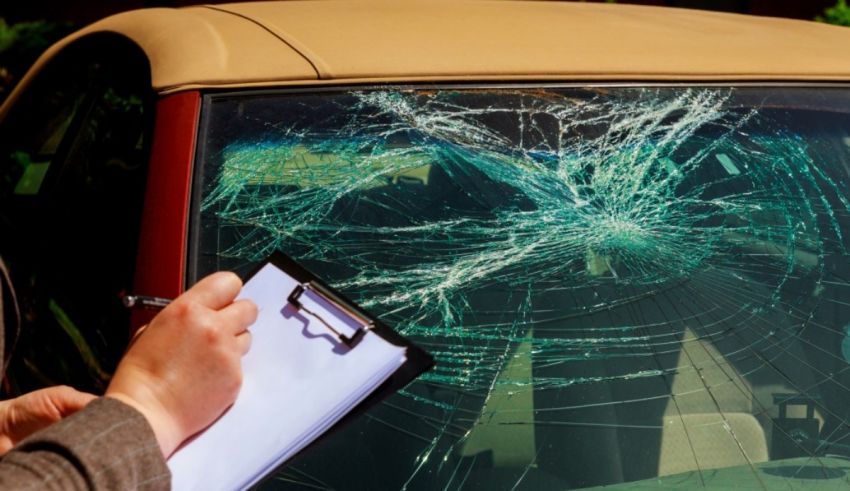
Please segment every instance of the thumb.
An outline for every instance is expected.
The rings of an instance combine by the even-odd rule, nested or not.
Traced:
[[[67,416],[83,408],[89,403],[97,397],[93,394],[82,392],[67,386],[59,386],[43,389],[47,392],[45,395],[61,417]]]

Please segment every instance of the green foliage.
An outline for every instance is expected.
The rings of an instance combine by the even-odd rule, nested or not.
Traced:
[[[824,10],[824,15],[815,17],[817,21],[842,26],[846,26],[850,27],[850,6],[847,5],[846,0],[837,0],[837,4]]]
[[[0,53],[4,52],[12,46],[17,36],[16,30],[11,26],[8,25],[4,18],[0,18]]]
[[[71,24],[66,22],[53,22],[43,21],[21,22],[10,24],[0,17],[0,102],[7,95],[11,88],[43,51],[52,44],[71,32],[73,28]]]
[[[0,53],[5,53],[10,50],[28,53],[42,51],[70,31],[68,23],[62,23],[43,21],[21,22],[9,25],[4,19],[0,17]]]

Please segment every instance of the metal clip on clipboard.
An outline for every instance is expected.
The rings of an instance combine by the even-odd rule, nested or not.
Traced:
[[[296,286],[288,297],[287,301],[297,309],[305,312],[320,321],[336,338],[340,342],[344,344],[349,348],[353,348],[362,340],[366,333],[374,327],[374,322],[364,316],[346,302],[338,297],[321,285],[311,281]],[[351,336],[344,335],[318,314],[306,308],[299,299],[306,290],[311,291],[352,319],[356,321],[360,325]]]

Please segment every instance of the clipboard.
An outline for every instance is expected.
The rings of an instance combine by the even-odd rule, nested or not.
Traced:
[[[276,251],[247,275],[244,281],[248,281],[267,264],[273,264],[303,284],[311,283],[342,302],[346,307],[374,323],[371,331],[394,345],[406,347],[407,362],[397,369],[388,379],[333,426],[290,459],[291,460],[308,451],[331,434],[361,416],[375,405],[406,386],[417,377],[435,366],[435,362],[432,356],[424,350],[396,332],[385,324],[331,287],[318,277],[284,253]]]
[[[277,252],[261,263],[246,279],[242,294],[258,303],[260,314],[256,323],[249,328],[254,338],[251,350],[242,361],[246,379],[236,403],[216,422],[178,450],[169,460],[175,490],[204,489],[244,489],[261,481],[292,459],[384,398],[403,387],[435,364],[431,356],[342,295],[287,255]],[[339,368],[336,373],[315,367]]]
[[[434,367],[434,359],[430,354],[399,334],[375,317],[338,292],[286,254],[277,251],[265,260],[243,280],[248,281],[267,264],[273,264],[297,280],[303,285],[311,284],[340,303],[346,308],[372,322],[371,331],[390,343],[407,349],[407,362],[395,372],[369,397],[361,403],[366,408],[404,387],[418,376]],[[356,412],[361,407],[357,407],[351,412]]]

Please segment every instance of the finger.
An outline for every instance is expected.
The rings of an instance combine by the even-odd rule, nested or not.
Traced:
[[[193,301],[214,310],[219,310],[231,304],[240,291],[242,286],[242,281],[237,275],[231,272],[216,272],[202,279],[191,288],[178,298],[178,301]]]
[[[78,391],[68,386],[59,386],[43,389],[47,397],[49,402],[60,416],[64,417],[82,409],[89,403],[97,397],[93,394]]]
[[[244,299],[235,302],[219,311],[217,315],[218,320],[223,329],[230,333],[237,334],[242,333],[249,326],[255,322],[258,314],[258,310],[255,304],[249,300]]]
[[[243,356],[249,351],[251,346],[252,338],[250,331],[244,331],[236,337],[237,346]]]
[[[130,340],[125,349],[125,355],[133,345],[146,330],[149,324],[145,324],[136,331],[132,336]]]
[[[149,324],[146,324],[142,326],[133,334],[130,343],[134,342],[147,328]]]

